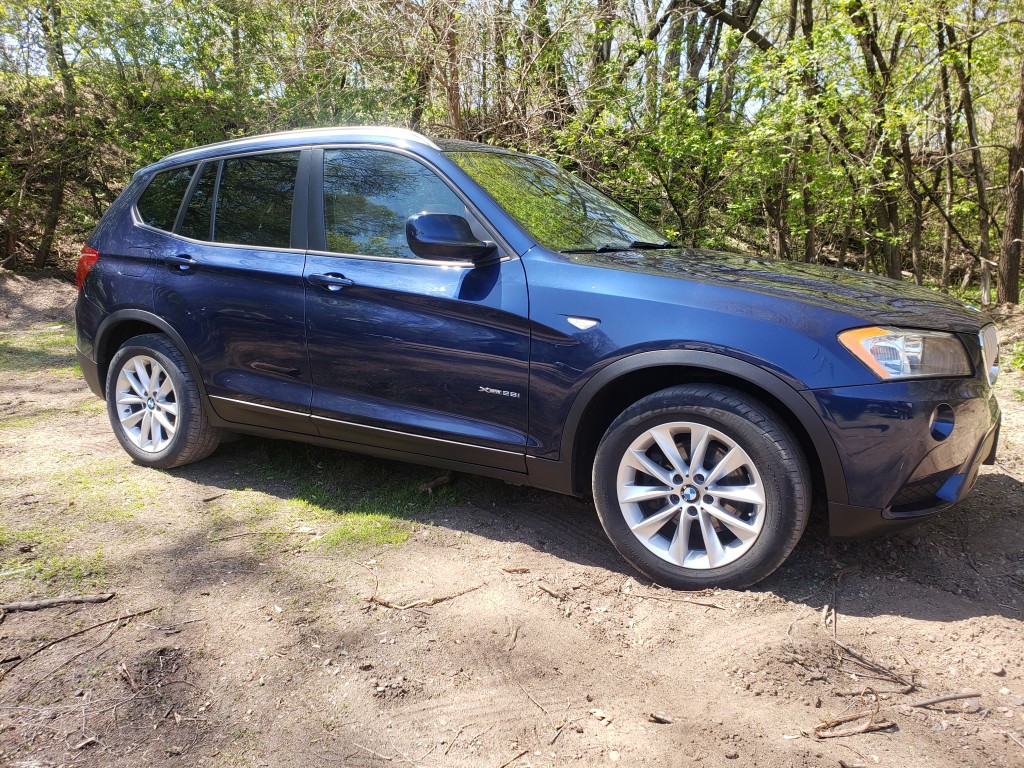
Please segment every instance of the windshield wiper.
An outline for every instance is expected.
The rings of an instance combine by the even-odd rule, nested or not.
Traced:
[[[605,253],[632,250],[646,250],[669,249],[678,247],[669,242],[661,243],[655,243],[646,241],[636,240],[625,244],[617,245],[606,244],[593,248],[580,248],[563,250],[560,252],[565,254],[580,253]]]

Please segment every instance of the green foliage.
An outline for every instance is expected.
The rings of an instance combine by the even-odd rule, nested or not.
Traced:
[[[1009,368],[1018,371],[1024,371],[1024,342],[1018,341],[1011,347],[1004,352],[1005,365]]]
[[[730,22],[713,23],[698,10],[646,17],[610,0],[537,0],[516,4],[437,3],[396,5],[382,0],[333,0],[312,4],[273,0],[157,3],[146,0],[12,0],[0,12],[0,262],[13,250],[21,267],[43,260],[51,235],[60,266],[73,266],[81,242],[135,169],[174,150],[255,132],[315,125],[366,123],[394,124],[536,152],[568,166],[659,229],[690,246],[741,247],[780,258],[844,259],[858,268],[892,272],[911,269],[910,246],[919,231],[923,270],[939,271],[946,226],[938,208],[946,208],[959,237],[952,237],[951,280],[958,283],[980,238],[978,187],[970,161],[966,96],[972,99],[987,186],[1006,180],[1015,90],[1024,26],[1000,22],[1018,13],[1017,0],[984,0],[968,7],[907,0],[891,3],[818,0],[791,20],[789,2],[767,0],[750,20],[736,9]],[[953,199],[945,201],[944,103],[951,109]],[[1002,223],[998,188],[989,202],[993,238]]]

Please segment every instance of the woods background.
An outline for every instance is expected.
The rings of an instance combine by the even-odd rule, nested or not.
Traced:
[[[6,0],[0,20],[0,264],[19,270],[72,267],[85,237],[137,168],[175,150],[241,135],[302,126],[379,123],[407,126],[431,135],[471,139],[548,156],[581,175],[684,245],[744,249],[775,258],[825,262],[917,280],[982,301],[1017,302],[1024,193],[1024,16],[1023,0],[894,0],[295,0],[172,0]]]

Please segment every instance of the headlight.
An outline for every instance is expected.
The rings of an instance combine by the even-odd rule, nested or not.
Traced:
[[[850,330],[840,333],[838,337],[842,344],[881,379],[888,380],[933,377],[966,376],[973,372],[965,347],[955,335],[941,332],[912,330],[887,327],[870,327]]]

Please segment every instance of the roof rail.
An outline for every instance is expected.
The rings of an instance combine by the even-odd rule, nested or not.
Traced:
[[[237,138],[183,150],[168,155],[161,160],[167,160],[205,149],[243,147],[249,144],[257,144],[265,140],[287,136],[302,140],[324,140],[341,136],[357,136],[378,137],[405,140],[425,145],[433,149],[440,149],[433,141],[419,133],[409,129],[386,126],[336,126],[290,130]]]

